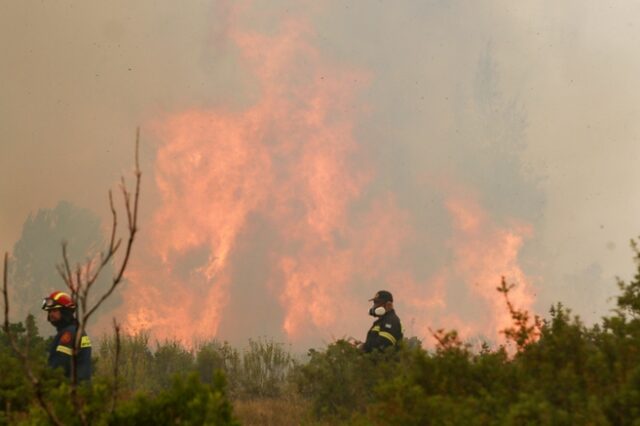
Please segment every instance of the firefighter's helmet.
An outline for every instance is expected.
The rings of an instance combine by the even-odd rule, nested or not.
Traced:
[[[71,296],[64,292],[60,291],[55,291],[48,296],[49,297],[44,298],[42,306],[43,310],[47,311],[55,309],[64,309],[75,310],[76,306]]]

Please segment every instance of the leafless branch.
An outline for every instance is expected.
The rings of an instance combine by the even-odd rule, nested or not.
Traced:
[[[117,230],[117,212],[114,206],[113,199],[112,191],[109,189],[109,200],[110,208],[112,215],[112,224],[110,240],[109,245],[109,251],[113,252],[115,250],[114,246],[115,242],[115,238]]]
[[[430,328],[432,327],[428,327],[428,330],[432,336],[438,343],[440,347],[444,347],[446,343],[443,337],[443,334],[444,330],[442,329],[438,329],[437,332],[432,329]]]
[[[70,397],[82,424],[89,424],[83,409],[83,401],[79,398],[77,390],[77,358],[88,321],[100,306],[110,297],[121,282],[130,260],[133,244],[138,228],[137,224],[141,181],[141,173],[139,165],[139,147],[140,133],[138,128],[136,136],[135,153],[135,191],[132,196],[127,187],[124,177],[120,180],[127,220],[127,243],[120,261],[115,268],[109,287],[93,304],[89,304],[89,295],[94,284],[107,266],[115,261],[115,256],[121,246],[122,239],[117,237],[118,232],[118,217],[111,190],[109,193],[109,205],[112,217],[112,223],[108,246],[105,251],[100,252],[97,261],[95,257],[86,260],[85,264],[77,264],[75,269],[71,268],[67,242],[62,242],[62,262],[55,267],[68,289],[77,308],[77,317],[78,326],[72,352]],[[62,424],[44,397],[42,386],[29,363],[28,351],[22,351],[10,330],[7,268],[8,254],[5,254],[3,279],[4,315],[4,323],[3,327],[12,348],[19,358],[32,385],[39,404],[47,414],[51,423],[57,425]],[[116,364],[114,368],[114,392],[111,410],[115,410],[118,387],[118,359],[120,355],[120,326],[114,321],[114,327],[116,334]]]
[[[514,306],[509,297],[509,292],[515,287],[515,283],[507,285],[505,277],[503,276],[499,287],[497,287],[497,291],[503,294],[506,305],[512,320],[512,325],[501,331],[506,338],[515,342],[517,351],[521,352],[530,344],[538,340],[541,333],[542,322],[538,315],[534,315],[532,322],[529,312],[525,310],[518,309]]]
[[[68,259],[67,250],[67,242],[63,240],[62,245],[63,263],[58,265],[57,264],[57,269],[65,283],[73,293],[74,290],[73,287],[71,267]]]
[[[135,236],[138,230],[137,225],[141,176],[138,157],[139,147],[139,129],[136,138],[135,161],[135,176],[136,182],[133,206],[130,203],[130,197],[123,179],[122,191],[125,199],[125,206],[128,219],[128,238],[125,250],[124,256],[116,274],[112,279],[110,287],[91,308],[84,312],[81,324],[86,322],[91,316],[100,306],[113,292],[121,281],[129,262]],[[113,257],[121,242],[120,241],[106,254],[108,258]]]
[[[118,237],[118,216],[111,191],[109,191],[109,206],[112,218],[112,224],[107,248],[99,254],[97,263],[95,257],[86,261],[84,266],[78,265],[74,274],[71,270],[66,242],[62,244],[62,262],[57,268],[64,282],[71,292],[72,298],[77,308],[77,316],[78,328],[76,333],[72,355],[70,396],[83,424],[87,424],[87,420],[82,411],[82,404],[78,397],[77,388],[78,383],[77,372],[77,356],[81,348],[82,338],[85,334],[87,325],[90,318],[111,295],[122,281],[126,269],[129,263],[134,240],[138,229],[137,225],[141,176],[139,164],[139,128],[136,135],[135,154],[135,191],[132,196],[122,176],[120,185],[127,221],[127,242],[121,259],[115,267],[115,272],[107,289],[93,304],[89,303],[89,296],[94,284],[101,275],[107,265],[115,263],[116,255],[121,246],[122,239]],[[111,410],[115,409],[117,388],[116,382]],[[119,352],[119,326],[115,324],[118,349]],[[117,381],[117,369],[114,373]]]

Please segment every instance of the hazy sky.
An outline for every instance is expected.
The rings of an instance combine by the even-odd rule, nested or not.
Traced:
[[[527,277],[536,310],[543,314],[551,303],[560,299],[591,322],[607,312],[607,297],[615,293],[615,276],[629,277],[633,270],[628,242],[640,232],[640,84],[635,80],[640,73],[640,3],[593,0],[543,1],[352,1],[300,2],[276,1],[230,2],[207,0],[178,2],[163,0],[93,2],[24,0],[0,5],[0,145],[0,249],[10,252],[28,215],[66,200],[108,219],[106,192],[131,167],[135,128],[142,127],[143,217],[139,248],[161,241],[163,214],[170,215],[161,181],[183,182],[162,161],[162,152],[189,134],[172,120],[199,111],[212,121],[226,115],[240,121],[246,111],[260,111],[261,100],[299,96],[311,75],[333,84],[317,96],[327,104],[322,124],[345,132],[345,155],[331,154],[354,189],[344,193],[345,225],[334,225],[331,246],[339,259],[342,248],[363,245],[358,234],[359,219],[383,204],[393,223],[409,235],[379,275],[336,277],[352,289],[339,297],[370,295],[381,286],[401,286],[388,281],[403,268],[411,271],[411,281],[429,290],[443,269],[464,251],[465,226],[455,226],[457,200],[464,199],[464,212],[483,211],[482,228],[519,230],[522,240],[515,254],[519,271]],[[219,308],[235,311],[217,320],[223,330],[233,317],[242,336],[276,334],[287,320],[283,310],[293,310],[288,294],[262,275],[272,274],[266,253],[275,249],[285,277],[292,250],[279,221],[267,215],[268,206],[279,201],[260,194],[262,202],[249,205],[230,247],[226,301]],[[292,37],[304,39],[304,47],[291,49],[282,77],[265,74],[290,23],[303,23]],[[186,251],[194,260],[171,268],[197,268],[218,255],[213,237],[204,253]],[[273,137],[299,130],[295,115],[273,115],[278,121]],[[444,321],[450,309],[462,323],[473,319],[454,304],[450,294],[438,317]],[[302,157],[270,154],[269,166],[284,173],[290,168],[279,163]],[[344,333],[354,333],[368,323],[366,297],[355,325]],[[340,327],[312,309],[313,325],[325,324],[333,333]],[[463,272],[444,274],[452,295]],[[274,292],[272,315],[256,300]],[[269,118],[256,119],[262,136],[270,131]],[[280,88],[269,96],[265,81]],[[376,218],[370,229],[379,229],[384,222]],[[327,338],[320,330],[308,341]],[[415,313],[399,301],[407,317]],[[136,254],[138,263],[146,262],[143,252]],[[257,34],[267,38],[267,42],[251,39]],[[251,194],[238,195],[246,205]],[[302,259],[293,257],[300,273]],[[339,307],[350,314],[351,304]]]

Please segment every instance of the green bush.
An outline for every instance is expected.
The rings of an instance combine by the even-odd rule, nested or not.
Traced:
[[[236,394],[239,386],[239,377],[241,365],[241,360],[238,350],[232,347],[226,342],[222,343],[216,340],[212,340],[199,344],[196,349],[195,362],[195,368],[198,373],[201,380],[205,383],[212,383],[218,372],[223,371],[228,379],[230,394]]]
[[[262,340],[249,340],[249,347],[242,353],[242,367],[239,372],[239,395],[246,397],[278,397],[284,392],[287,382],[288,376],[294,365],[294,360],[290,353],[284,349],[283,345],[270,340],[260,339]]]
[[[455,331],[433,333],[438,345],[426,351],[416,341],[404,343],[385,352],[363,353],[346,341],[338,341],[321,350],[310,350],[305,362],[297,362],[283,345],[267,340],[251,340],[242,351],[214,340],[199,345],[192,351],[175,342],[164,342],[151,351],[147,335],[121,336],[119,394],[115,394],[113,375],[116,345],[113,337],[104,339],[97,350],[96,374],[92,383],[79,389],[82,416],[91,424],[235,424],[227,394],[226,375],[229,395],[241,404],[246,419],[287,419],[287,413],[250,415],[247,410],[285,409],[295,402],[309,409],[312,422],[390,425],[640,425],[640,252],[633,245],[638,272],[630,282],[619,281],[621,293],[617,299],[617,309],[598,324],[588,327],[561,304],[554,305],[544,321],[515,310],[508,302],[509,286],[502,282],[499,290],[505,297],[514,323],[504,331],[509,345],[495,348],[485,344],[478,350],[460,340]],[[21,363],[11,351],[4,334],[0,337],[0,361],[4,366],[0,381],[0,424],[47,424],[49,420],[37,403],[33,389],[22,372]],[[79,424],[80,420],[69,396],[69,385],[59,372],[51,372],[45,366],[46,342],[40,337],[31,317],[25,324],[12,324],[11,328],[21,347],[30,346],[30,364],[39,377],[42,393],[61,422],[70,425]],[[290,418],[307,419],[298,409]]]
[[[148,391],[157,388],[154,373],[154,357],[149,345],[149,336],[145,333],[140,333],[133,335],[120,335],[119,374],[119,387],[126,394],[132,394],[138,391]],[[115,336],[105,336],[98,346],[97,357],[94,370],[96,377],[111,377],[114,373],[116,353],[116,343]]]
[[[379,353],[365,354],[348,342],[340,339],[327,347],[325,351],[310,350],[308,362],[300,365],[296,368],[293,379],[300,394],[311,400],[313,409],[316,415],[321,418],[347,419],[355,412],[363,412],[368,404],[373,401],[374,386],[388,376],[391,366],[385,361],[394,359],[392,353]]]
[[[513,309],[508,302],[509,287],[503,282],[499,289],[507,298],[507,308],[512,315],[513,325],[504,332],[515,354],[502,347],[492,349],[485,343],[479,352],[460,341],[454,331],[447,333],[440,331],[434,334],[438,343],[434,350],[427,351],[413,345],[385,354],[364,355],[346,342],[339,341],[320,351],[310,351],[309,361],[296,370],[296,382],[300,393],[311,401],[316,417],[357,424],[446,425],[565,425],[588,424],[640,425],[640,252],[633,244],[638,271],[631,282],[618,281],[621,291],[614,314],[603,319],[602,324],[587,327],[567,309],[560,304],[551,307],[548,319],[543,320]]]
[[[184,375],[194,370],[194,359],[193,354],[179,343],[175,341],[167,341],[158,345],[153,357],[152,372],[154,379],[154,390],[158,391],[167,388],[171,385],[173,378],[178,375]]]
[[[162,391],[156,396],[141,395],[119,406],[113,416],[109,418],[108,424],[115,425],[173,425],[177,424],[190,425],[238,425],[232,414],[232,408],[225,395],[225,384],[223,375],[219,374],[212,385],[200,382],[196,373],[192,373],[185,377],[176,376],[170,388]]]
[[[9,424],[15,416],[28,409],[34,397],[33,390],[25,374],[22,364],[15,354],[9,343],[7,335],[3,333],[0,336],[0,371],[0,410],[0,424]],[[39,336],[38,330],[33,315],[28,315],[24,323],[10,324],[9,329],[20,349],[28,353],[30,366],[40,375],[45,371],[46,359],[46,344],[43,338]]]

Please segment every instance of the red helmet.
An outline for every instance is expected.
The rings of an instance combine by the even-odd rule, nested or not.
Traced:
[[[74,310],[76,306],[71,296],[64,292],[60,291],[55,291],[43,300],[42,309],[46,311],[65,308],[67,309]]]

